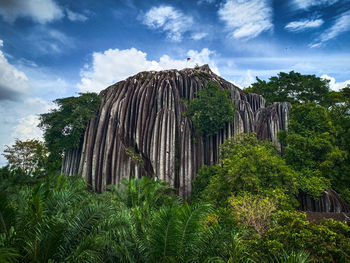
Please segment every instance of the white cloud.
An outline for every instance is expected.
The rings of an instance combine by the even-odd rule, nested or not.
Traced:
[[[3,40],[0,39],[0,47],[4,46],[3,45]]]
[[[51,29],[47,31],[47,35],[53,40],[57,41],[58,42],[62,45],[66,46],[70,46],[72,45],[72,41],[70,37],[68,37],[63,33],[57,30]]]
[[[343,13],[338,17],[333,25],[321,34],[317,41],[317,42],[310,44],[310,47],[314,48],[315,47],[319,47],[325,43],[326,42],[332,39],[345,32],[350,30],[350,11],[347,11]]]
[[[54,103],[47,102],[60,97],[65,97],[72,94],[71,90],[68,94],[68,87],[74,87],[61,78],[47,70],[39,67],[30,61],[18,61],[12,66],[8,61],[0,49],[0,114],[1,118],[0,141],[0,154],[4,150],[4,145],[12,145],[17,137],[22,140],[35,138],[40,139],[42,135],[41,130],[36,126],[39,122],[39,114],[47,112],[55,107]],[[5,164],[5,159],[0,155],[0,166]]]
[[[306,19],[306,20],[293,21],[293,22],[288,23],[285,27],[287,30],[297,32],[312,28],[316,28],[320,26],[325,22],[321,19],[310,20]]]
[[[19,139],[21,140],[38,139],[42,139],[43,134],[41,130],[37,127],[40,122],[38,116],[34,115],[28,115],[28,116],[18,119],[18,123],[13,129],[13,133],[14,137]]]
[[[323,79],[329,80],[329,85],[331,90],[338,91],[341,89],[345,88],[348,85],[350,85],[350,80],[347,80],[343,82],[337,82],[335,78],[330,76],[326,74],[325,74],[320,77]]]
[[[17,137],[19,140],[37,139],[42,140],[42,132],[37,126],[39,123],[39,114],[47,112],[54,107],[53,104],[46,101],[40,98],[35,97],[31,97],[22,100],[21,102],[7,101],[0,103],[0,114],[2,117],[2,127],[0,130],[0,153],[2,153],[5,145],[12,145]],[[6,161],[4,157],[0,155],[0,166],[4,165]]]
[[[192,39],[196,40],[200,40],[204,38],[208,35],[208,33],[202,32],[197,32],[199,33],[194,33],[191,35]]]
[[[182,69],[186,67],[192,67],[196,64],[209,64],[214,72],[219,73],[217,68],[211,58],[213,52],[206,48],[202,49],[200,52],[193,50],[188,51],[183,60],[175,60],[166,55],[160,57],[159,61],[151,60],[147,60],[147,54],[134,48],[122,50],[116,49],[109,49],[102,53],[96,52],[93,54],[91,66],[85,66],[81,73],[81,82],[77,85],[79,90],[83,92],[90,91],[98,92],[104,89],[108,86],[116,82],[143,71],[171,69]],[[186,61],[186,57],[190,57],[191,61]]]
[[[227,0],[221,7],[218,12],[220,19],[225,22],[227,31],[228,30],[233,38],[244,38],[248,39],[257,37],[260,34],[265,31],[271,30],[273,27],[272,22],[272,10],[270,1],[266,0],[248,0],[244,1],[240,0]]]
[[[45,26],[41,25],[34,27],[31,33],[25,40],[29,45],[34,43],[33,48],[38,52],[42,54],[62,53],[71,48],[75,46],[74,39],[68,36],[59,30],[48,28]]]
[[[1,14],[6,22],[13,23],[18,17],[29,17],[36,21],[40,23],[45,23],[62,18],[64,14],[63,13],[62,9],[58,6],[54,0],[2,0],[0,3],[0,16]]]
[[[193,18],[190,16],[184,14],[180,11],[176,9],[171,6],[165,6],[164,5],[157,7],[153,7],[144,15],[143,19],[143,23],[149,27],[155,29],[159,29],[167,33],[167,37],[172,40],[177,42],[182,40],[182,36],[185,32],[190,31],[193,24]]]
[[[86,15],[71,11],[71,10],[67,8],[66,11],[67,16],[70,21],[77,21],[84,22],[89,18]]]
[[[294,2],[297,8],[302,9],[308,9],[309,7],[316,6],[320,6],[324,5],[325,6],[329,6],[339,1],[337,0],[294,0]]]
[[[28,88],[28,79],[26,75],[8,62],[2,51],[0,49],[0,101],[5,100],[15,100],[18,94],[26,92]]]

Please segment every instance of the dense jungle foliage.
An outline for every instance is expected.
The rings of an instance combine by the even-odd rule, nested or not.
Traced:
[[[14,145],[6,148],[5,156],[10,164],[0,169],[0,262],[231,262],[350,262],[350,228],[344,224],[330,219],[317,222],[308,222],[304,213],[297,211],[298,203],[296,196],[301,190],[317,198],[330,186],[350,203],[350,86],[337,92],[329,91],[328,84],[322,81],[328,90],[313,99],[307,93],[319,90],[313,86],[304,90],[305,100],[298,97],[288,100],[293,103],[288,131],[280,133],[279,137],[284,149],[284,154],[279,153],[270,142],[258,140],[254,133],[241,134],[227,140],[220,148],[220,164],[201,168],[194,183],[192,198],[187,202],[179,199],[175,189],[171,189],[165,182],[144,177],[125,179],[119,187],[109,186],[109,191],[100,194],[94,193],[81,177],[68,177],[60,175],[57,164],[62,153],[81,138],[84,128],[99,106],[98,95],[80,95],[80,99],[72,98],[58,100],[60,108],[41,117],[45,135],[45,144],[32,140],[24,142],[17,140]],[[302,76],[303,86],[309,84],[301,74],[290,72],[291,77]],[[253,85],[254,92],[259,93],[259,81]],[[87,106],[84,99],[90,99],[93,103]],[[289,88],[287,81],[280,92]],[[277,79],[289,75],[282,72]],[[75,116],[62,119],[66,114]],[[217,94],[217,89],[213,86],[212,91]],[[262,87],[262,93],[266,93],[266,88]],[[227,96],[219,94],[223,100]]]

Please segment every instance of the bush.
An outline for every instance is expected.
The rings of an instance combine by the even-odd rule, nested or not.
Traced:
[[[305,250],[311,253],[316,262],[349,262],[350,258],[350,228],[342,223],[331,219],[321,221],[317,223],[313,222],[307,222],[305,213],[295,212],[279,211],[275,218],[275,225],[264,234],[257,244],[253,242],[251,249],[255,251],[257,250],[262,254],[269,254],[278,253],[282,248],[285,250],[295,250],[293,251]]]

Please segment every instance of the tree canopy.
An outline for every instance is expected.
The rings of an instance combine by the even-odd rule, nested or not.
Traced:
[[[227,198],[232,195],[238,195],[248,193],[256,195],[275,196],[281,197],[289,195],[290,205],[294,204],[293,196],[297,191],[297,178],[298,174],[289,167],[274,148],[270,142],[257,140],[255,133],[243,134],[245,133],[236,136],[225,141],[221,148],[221,161],[222,165],[217,165],[215,169],[202,168],[198,174],[197,178],[194,185],[194,192],[198,191],[195,187],[206,187],[207,190],[203,192],[210,202],[219,203],[223,203],[227,202]],[[205,175],[209,172],[211,176]],[[203,180],[207,181],[204,184]]]
[[[263,96],[265,99],[268,105],[274,102],[291,102],[292,104],[299,103],[316,102],[322,105],[326,105],[328,101],[329,89],[329,80],[322,79],[313,75],[303,75],[296,72],[292,71],[288,73],[281,72],[276,76],[269,78],[269,82],[256,78],[257,82],[253,83],[250,87],[246,88],[245,91],[255,93]]]
[[[315,197],[321,193],[323,189],[331,186],[340,192],[344,189],[343,185],[350,185],[350,177],[349,152],[336,141],[343,140],[338,133],[339,129],[335,127],[332,121],[331,113],[325,108],[314,103],[306,103],[308,104],[296,105],[293,106],[290,113],[290,122],[287,131],[282,131],[279,135],[281,143],[285,145],[285,157],[286,162],[297,170],[301,172],[304,183],[303,186],[314,185],[320,185],[318,193],[312,192]],[[350,197],[342,196],[347,199]]]
[[[45,167],[47,160],[47,150],[43,142],[36,140],[32,140],[22,141],[17,138],[12,146],[6,146],[3,154],[2,155],[6,158],[11,169],[20,170],[25,173],[31,175],[38,173]]]
[[[100,97],[95,93],[82,93],[77,97],[70,97],[58,99],[53,102],[57,105],[57,108],[48,113],[42,114],[40,116],[40,122],[39,127],[43,129],[45,141],[48,149],[51,154],[55,154],[57,155],[69,150],[78,146],[81,140],[83,133],[86,128],[88,123],[92,117],[94,117],[100,105],[101,101]]]
[[[201,133],[205,136],[209,136],[215,134],[219,130],[224,128],[226,122],[232,122],[234,119],[234,106],[229,97],[229,90],[220,90],[217,84],[210,81],[205,89],[198,91],[197,95],[198,97],[193,99],[190,103],[187,111],[187,115],[191,118],[195,128],[197,132]]]

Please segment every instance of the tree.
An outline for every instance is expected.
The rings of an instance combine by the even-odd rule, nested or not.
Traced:
[[[217,171],[211,177],[209,185],[203,190],[202,195],[206,199],[213,203],[221,206],[227,204],[228,197],[248,193],[254,195],[258,195],[272,197],[279,200],[277,205],[290,207],[296,204],[294,196],[297,192],[297,180],[298,174],[288,166],[270,142],[258,140],[254,133],[242,133],[225,141],[221,148],[221,158],[222,165],[211,171]]]
[[[296,105],[293,106],[290,113],[290,123],[288,127],[288,131],[282,131],[280,135],[281,143],[285,145],[285,159],[288,164],[301,173],[302,177],[300,179],[302,190],[307,192],[316,198],[320,196],[322,192],[331,186],[330,182],[335,189],[339,190],[350,183],[350,179],[348,176],[350,169],[348,162],[348,153],[336,145],[336,138],[337,130],[334,126],[330,115],[327,109],[314,103],[306,103],[308,104]]]
[[[229,90],[219,90],[217,83],[209,82],[207,87],[197,92],[198,97],[193,99],[190,103],[186,114],[191,118],[195,128],[197,132],[201,133],[205,136],[209,136],[215,134],[219,130],[225,127],[225,123],[234,121],[234,106],[229,98]]]
[[[279,211],[274,217],[274,224],[262,237],[262,238],[251,243],[251,252],[260,251],[262,258],[264,255],[277,254],[282,248],[287,251],[298,251],[305,250],[310,253],[315,262],[349,262],[350,258],[350,248],[349,244],[350,236],[350,228],[341,222],[330,220],[323,220],[319,222],[309,222],[306,217],[305,213],[293,211]],[[290,261],[281,261],[284,262],[292,262]],[[270,258],[267,262],[271,262]]]
[[[257,82],[253,83],[250,87],[246,88],[245,91],[255,93],[263,96],[265,99],[268,105],[274,102],[291,102],[292,104],[299,103],[315,102],[321,105],[326,105],[328,101],[329,89],[329,80],[322,79],[313,75],[303,75],[296,72],[292,71],[288,73],[281,72],[276,76],[269,78],[269,82],[256,78]]]
[[[78,146],[81,141],[84,132],[91,118],[94,117],[101,103],[100,97],[95,93],[80,93],[79,97],[70,97],[58,99],[54,101],[58,108],[51,111],[51,112],[40,115],[40,122],[39,126],[44,132],[45,143],[50,153],[50,157],[51,163],[56,163],[54,166],[60,167],[61,154]]]
[[[233,214],[238,218],[240,222],[250,227],[253,227],[256,232],[261,236],[264,232],[268,230],[271,224],[272,214],[276,209],[275,201],[268,197],[250,195],[249,193],[245,195],[237,197],[233,196],[229,198],[229,202],[232,209]]]
[[[350,84],[344,88],[337,92],[333,91],[331,93],[329,113],[333,124],[335,127],[337,134],[337,139],[336,143],[340,148],[345,149],[350,154]]]
[[[47,150],[43,142],[38,141],[33,139],[31,140],[23,141],[16,139],[14,144],[10,147],[11,146],[4,146],[6,147],[2,155],[6,158],[9,164],[11,169],[24,171],[24,173],[32,175],[33,174],[38,173],[45,167],[47,160]]]

